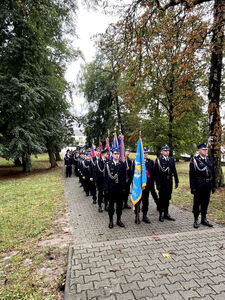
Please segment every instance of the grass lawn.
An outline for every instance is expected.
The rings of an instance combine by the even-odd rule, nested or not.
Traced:
[[[190,192],[189,183],[189,162],[180,161],[176,163],[176,166],[180,183],[178,189],[173,191],[172,199],[171,203],[183,209],[186,209],[192,211],[193,201],[193,196]],[[225,187],[221,188],[218,188],[215,193],[211,197],[210,202],[208,210],[208,218],[216,222],[221,224],[225,224]],[[129,158],[135,159],[135,153],[131,153]],[[149,159],[150,158],[155,161],[156,156],[149,155]],[[224,176],[225,178],[225,166],[222,167]]]
[[[178,189],[174,190],[172,198],[172,203],[182,208],[187,209],[191,211],[192,210],[193,202],[193,196],[190,192],[189,183],[189,162],[183,162],[181,161],[176,164],[178,174],[180,183]],[[211,195],[210,202],[208,210],[208,218],[218,223],[225,224],[225,189],[224,187],[222,188],[218,188],[215,193]],[[223,168],[224,177],[225,175],[225,167],[221,167]]]
[[[63,255],[58,249],[54,249],[47,245],[40,247],[40,242],[46,240],[51,235],[61,231],[60,225],[55,221],[65,215],[64,185],[62,179],[62,168],[49,169],[48,155],[44,154],[36,158],[32,157],[33,172],[29,174],[23,174],[20,172],[21,168],[15,168],[12,163],[0,158],[0,262],[0,299],[58,299],[61,276],[51,282],[48,281],[42,271],[53,268],[58,256]],[[65,261],[67,253],[63,253]]]

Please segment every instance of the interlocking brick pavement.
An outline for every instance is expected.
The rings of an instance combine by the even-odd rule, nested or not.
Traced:
[[[225,299],[225,227],[215,225],[213,229],[201,226],[198,230],[194,230],[192,213],[181,210],[174,206],[170,205],[170,214],[176,218],[176,222],[166,221],[161,224],[158,220],[158,213],[152,199],[150,201],[149,216],[152,222],[150,225],[142,222],[139,226],[134,223],[134,214],[132,210],[123,210],[122,220],[125,224],[126,228],[121,228],[115,225],[113,229],[108,229],[108,212],[98,213],[96,205],[92,204],[91,197],[87,197],[79,186],[78,179],[73,177],[65,179],[65,192],[68,203],[72,231],[74,242],[69,249],[65,299],[69,300],[78,299],[167,299]]]

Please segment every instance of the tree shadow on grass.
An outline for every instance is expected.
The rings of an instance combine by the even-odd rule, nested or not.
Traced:
[[[43,174],[49,173],[51,172],[55,172],[55,170],[61,169],[61,166],[60,166],[53,168],[49,167],[49,163],[46,163],[46,160],[44,165],[40,167],[41,166],[36,167],[34,166],[32,171],[27,173],[25,173],[23,172],[21,167],[17,167],[6,165],[1,165],[0,168],[0,180],[6,180],[19,179],[36,176]]]

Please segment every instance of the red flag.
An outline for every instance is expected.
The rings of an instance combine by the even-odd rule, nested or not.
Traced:
[[[107,136],[106,140],[105,149],[109,150],[108,151],[108,159],[110,159],[110,150],[109,139]]]
[[[119,144],[120,158],[123,162],[125,161],[125,157],[124,142],[124,136],[121,134],[120,133],[119,140]]]
[[[103,143],[99,142],[100,155],[101,156],[102,156],[102,152],[101,154],[102,148],[102,144]]]
[[[91,157],[95,157],[95,147],[92,143],[91,152]]]

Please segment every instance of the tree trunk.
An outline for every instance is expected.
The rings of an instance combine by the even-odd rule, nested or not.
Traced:
[[[24,153],[23,152],[22,159],[23,172],[27,173],[32,171],[31,157],[30,154]]]
[[[61,161],[60,150],[60,148],[58,147],[56,147],[55,154],[56,161]]]
[[[173,156],[173,149],[174,151],[173,142],[173,106],[171,102],[169,110],[169,130],[168,134],[169,142],[168,142],[170,150],[170,156]]]
[[[57,164],[55,156],[55,148],[52,144],[51,141],[48,141],[46,144],[47,151],[49,156],[49,161],[51,165],[51,168],[54,168],[58,165]]]
[[[60,152],[56,151],[55,154],[56,161],[61,161]]]
[[[222,130],[220,112],[220,102],[221,84],[222,62],[223,52],[224,36],[224,32],[225,10],[225,5],[224,0],[215,0],[214,7],[214,24],[212,40],[212,46],[211,61],[209,83],[209,92],[208,96],[209,100],[208,112],[209,116],[209,135],[210,155],[213,157],[215,169],[216,183],[217,187],[222,186],[224,182],[222,170],[221,165],[221,144]]]
[[[167,96],[169,105],[169,130],[168,134],[170,151],[170,156],[174,157],[173,156],[174,146],[173,128],[174,116],[173,117],[174,109],[174,81],[175,83],[174,76],[174,67],[175,69],[174,63],[171,68],[171,77],[168,90],[167,92]]]
[[[21,167],[22,165],[22,164],[19,158],[15,158],[17,159],[14,159],[14,166],[17,167]]]

